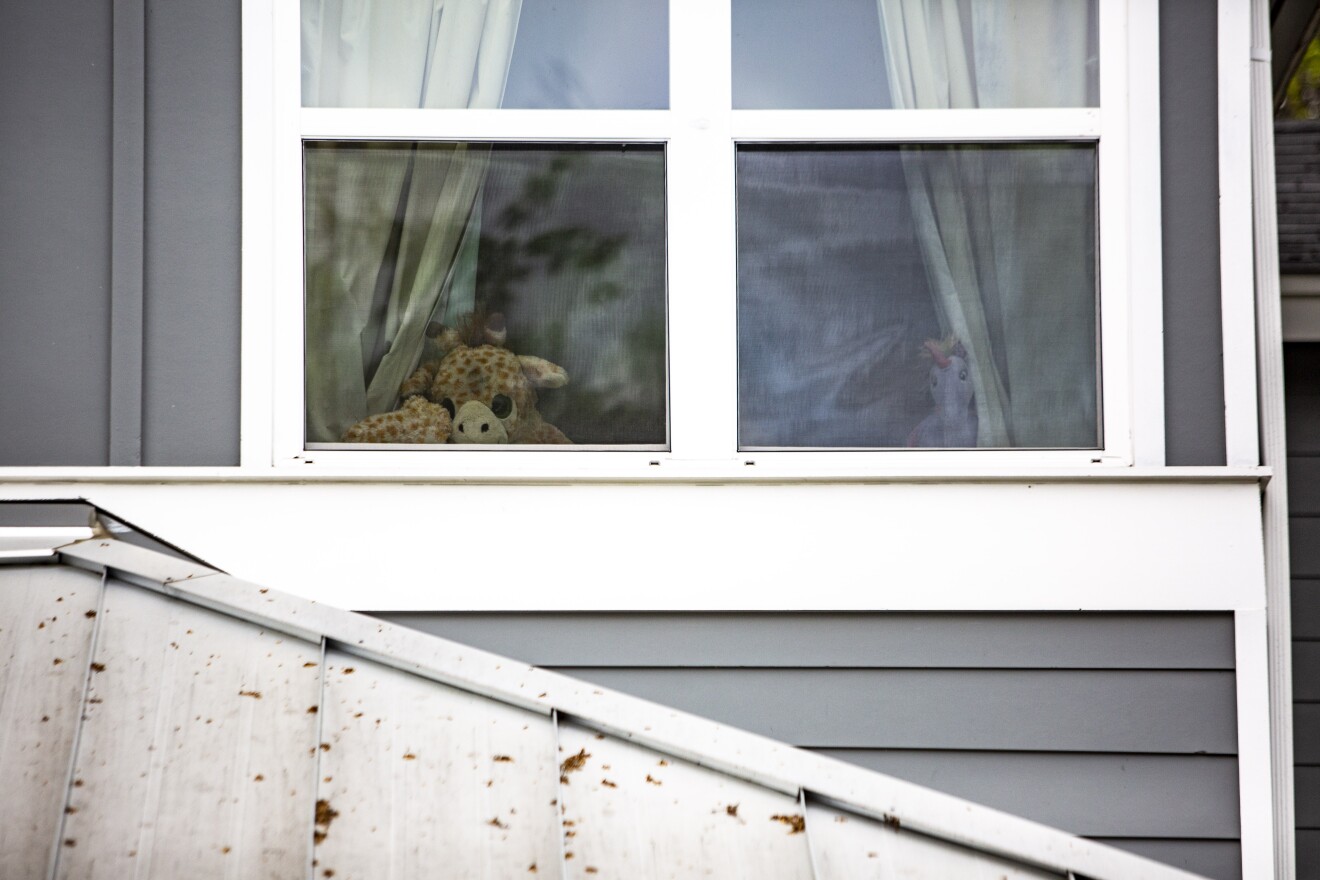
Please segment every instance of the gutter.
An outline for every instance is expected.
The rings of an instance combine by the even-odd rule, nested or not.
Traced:
[[[1269,696],[1274,842],[1274,877],[1290,880],[1296,876],[1292,720],[1291,622],[1290,572],[1288,538],[1287,464],[1282,353],[1283,344],[1281,291],[1278,258],[1276,191],[1273,131],[1273,99],[1268,0],[1251,0],[1251,129],[1258,394],[1261,464],[1272,469],[1274,478],[1263,487],[1262,515],[1265,562]]]

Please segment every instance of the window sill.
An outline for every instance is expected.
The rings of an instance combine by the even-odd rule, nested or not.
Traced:
[[[789,483],[908,484],[937,483],[967,484],[1114,483],[1267,483],[1274,473],[1270,467],[1127,467],[1104,463],[1087,466],[905,467],[871,467],[842,465],[831,468],[764,467],[741,460],[665,462],[652,466],[623,465],[606,468],[563,467],[548,476],[544,468],[524,473],[473,469],[330,467],[46,467],[0,468],[0,485],[74,483],[118,484],[235,483],[276,484],[390,483],[395,484],[652,484],[765,484]]]

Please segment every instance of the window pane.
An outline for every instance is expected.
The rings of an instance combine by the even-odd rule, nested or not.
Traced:
[[[458,143],[316,142],[305,145],[306,379],[308,443],[369,442],[636,445],[662,449],[667,442],[665,299],[665,157],[658,145],[541,145]]]
[[[815,109],[892,108],[917,109],[1070,107],[1098,105],[1098,57],[1096,0],[965,0],[955,3],[942,0],[733,0],[733,106],[742,109]]]
[[[446,0],[404,0],[375,4],[360,0],[302,0],[302,105],[312,107],[631,109],[668,107],[668,0]]]
[[[902,447],[1092,448],[1100,446],[1096,226],[1096,152],[1093,145],[742,147],[737,154],[738,232],[739,417],[741,448],[867,448]]]

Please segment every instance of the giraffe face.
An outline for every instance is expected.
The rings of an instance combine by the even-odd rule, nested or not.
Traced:
[[[536,394],[518,358],[506,349],[483,345],[476,347],[461,346],[448,354],[442,361],[430,391],[431,399],[441,404],[454,418],[449,443],[499,444],[512,442],[527,414],[535,411]]]

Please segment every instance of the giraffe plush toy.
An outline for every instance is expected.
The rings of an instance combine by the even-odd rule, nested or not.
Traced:
[[[434,324],[427,330],[435,349],[434,358],[421,365],[401,386],[402,406],[397,411],[369,417],[347,429],[344,442],[388,442],[502,444],[568,444],[572,442],[562,432],[542,419],[536,408],[536,388],[560,388],[569,381],[565,369],[539,357],[516,355],[504,348],[507,332],[502,314],[488,316],[473,314],[456,329]]]

